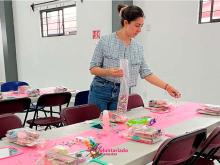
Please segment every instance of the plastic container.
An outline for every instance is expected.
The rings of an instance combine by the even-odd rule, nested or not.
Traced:
[[[132,119],[128,120],[127,123],[128,126],[139,125],[146,125],[150,126],[154,124],[155,122],[156,124],[156,122],[155,118],[150,117],[146,116],[144,116],[144,117]]]

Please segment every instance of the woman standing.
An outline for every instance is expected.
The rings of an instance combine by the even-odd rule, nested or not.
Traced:
[[[95,76],[90,87],[89,102],[91,104],[96,104],[102,112],[104,109],[111,110],[116,110],[117,106],[118,97],[120,88],[120,79],[123,75],[123,71],[119,67],[120,59],[128,59],[129,71],[129,81],[128,86],[131,87],[136,86],[137,84],[138,75],[140,74],[141,78],[144,79],[150,83],[167,91],[172,97],[179,98],[181,95],[176,89],[167,83],[163,81],[153,73],[145,62],[143,48],[134,38],[140,33],[144,23],[144,14],[141,8],[137,6],[131,6],[119,5],[118,8],[119,15],[121,18],[121,23],[122,27],[117,31],[109,35],[103,36],[98,43],[95,49],[90,65],[90,72]]]

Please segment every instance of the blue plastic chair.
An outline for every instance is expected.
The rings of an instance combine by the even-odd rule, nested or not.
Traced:
[[[81,91],[76,94],[75,99],[74,106],[86,104],[88,104],[88,100],[89,90],[85,91]]]
[[[9,81],[11,82],[6,82],[2,84],[1,85],[1,92],[16,91],[17,91],[19,86],[21,86],[25,85],[29,86],[30,85],[26,82],[20,81]]]

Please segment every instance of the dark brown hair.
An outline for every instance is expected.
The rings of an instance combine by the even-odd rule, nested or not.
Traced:
[[[130,6],[119,4],[118,7],[118,11],[121,17],[121,25],[124,26],[124,20],[127,20],[129,24],[132,20],[133,21],[140,17],[144,17],[144,13],[142,9],[140,7],[131,5],[132,6]],[[124,8],[125,6],[127,8]],[[122,10],[123,7],[124,9]]]

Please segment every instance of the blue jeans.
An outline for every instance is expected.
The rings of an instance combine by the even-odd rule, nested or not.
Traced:
[[[92,85],[91,83],[90,90],[88,99],[88,103],[97,105],[99,107],[100,111],[107,110],[116,110],[117,107],[118,97],[120,89],[120,84],[118,83],[114,83],[97,76],[93,79]]]

